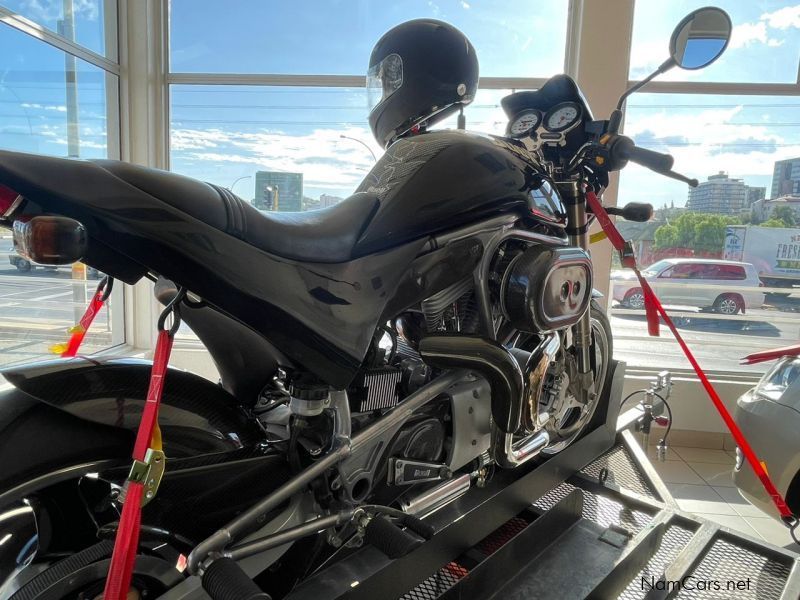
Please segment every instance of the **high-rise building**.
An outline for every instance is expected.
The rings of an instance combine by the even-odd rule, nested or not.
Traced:
[[[739,215],[742,208],[747,206],[748,197],[756,197],[765,192],[765,188],[750,188],[742,180],[729,178],[728,174],[721,171],[717,174],[709,176],[707,181],[701,182],[697,188],[690,188],[687,209],[698,212],[731,215]],[[761,190],[751,192],[750,189]]]
[[[255,184],[254,205],[257,209],[286,212],[298,212],[302,210],[303,187],[303,173],[297,173],[270,171],[258,171],[255,175]]]
[[[800,194],[800,158],[794,158],[775,162],[774,166],[770,198],[775,199],[782,196]]]
[[[745,206],[742,208],[751,208],[755,202],[766,199],[766,187],[755,187],[747,186],[746,191]]]

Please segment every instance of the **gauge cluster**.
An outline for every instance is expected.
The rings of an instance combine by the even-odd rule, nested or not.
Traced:
[[[509,121],[505,135],[516,140],[530,151],[540,152],[545,160],[559,163],[570,160],[586,142],[588,133],[585,126],[594,121],[591,111],[575,81],[567,75],[558,75],[551,78],[540,89],[515,92],[501,99],[501,105]]]
[[[537,140],[555,142],[562,141],[565,134],[573,129],[581,123],[583,115],[583,109],[579,103],[570,101],[558,103],[550,108],[544,113],[537,109],[527,109],[520,112],[511,120],[507,129],[507,135],[516,139],[520,139],[529,137]]]

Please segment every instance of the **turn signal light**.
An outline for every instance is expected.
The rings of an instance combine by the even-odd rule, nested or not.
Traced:
[[[81,260],[85,255],[87,244],[87,235],[84,227],[80,222],[66,217],[56,216],[37,216],[26,222],[15,221],[13,228],[13,239],[15,250],[22,256],[36,263],[47,265],[67,265]]]
[[[6,186],[0,184],[0,219],[8,217],[11,211],[21,197],[17,192]]]

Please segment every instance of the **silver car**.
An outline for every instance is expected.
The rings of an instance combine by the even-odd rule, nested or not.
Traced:
[[[759,459],[764,463],[770,477],[796,515],[800,509],[800,357],[784,357],[765,373],[757,385],[738,399],[734,418]],[[733,479],[743,497],[771,516],[779,518],[777,510],[750,466],[746,464],[741,450],[737,449],[737,460],[734,468]]]
[[[750,308],[758,308],[764,303],[764,294],[757,289],[762,285],[755,267],[749,263],[723,260],[707,259],[672,258],[659,261],[647,267],[641,272],[653,288],[655,293],[664,304],[681,305],[710,309],[721,314],[736,314]],[[612,271],[613,299],[628,308],[640,309],[644,307],[644,296],[635,274],[629,271]]]

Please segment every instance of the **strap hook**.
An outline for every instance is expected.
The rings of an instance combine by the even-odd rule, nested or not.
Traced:
[[[177,293],[173,298],[166,306],[159,317],[157,325],[158,330],[162,331],[166,330],[166,320],[172,314],[172,323],[168,331],[171,338],[177,333],[181,323],[180,314],[180,304],[185,300],[187,292],[186,287],[180,287]]]

